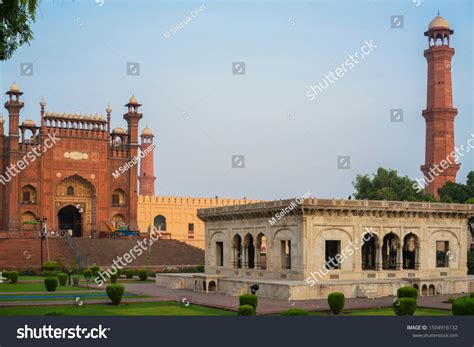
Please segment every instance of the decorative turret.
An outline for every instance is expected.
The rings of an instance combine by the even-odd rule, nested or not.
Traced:
[[[141,150],[140,161],[140,174],[139,179],[140,185],[139,189],[140,195],[145,195],[154,196],[154,186],[156,178],[154,175],[154,148],[153,139],[154,137],[152,129],[147,126],[142,132],[141,136],[140,152]]]
[[[5,103],[5,107],[9,113],[9,135],[18,137],[19,122],[20,110],[24,107],[24,103],[20,101],[20,96],[24,94],[19,89],[15,81],[10,88],[10,90],[5,94],[9,96],[9,100]]]

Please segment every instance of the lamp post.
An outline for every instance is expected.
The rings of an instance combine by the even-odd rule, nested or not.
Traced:
[[[44,230],[44,223],[46,222],[47,218],[48,217],[43,216],[42,218],[38,217],[36,217],[37,222],[40,226],[40,269],[42,269],[43,263],[43,240],[45,239],[46,235],[46,230]]]

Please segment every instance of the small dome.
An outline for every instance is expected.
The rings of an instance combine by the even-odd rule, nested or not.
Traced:
[[[447,20],[439,15],[433,19],[429,24],[429,25],[428,29],[441,28],[449,28],[449,24]]]
[[[11,86],[10,88],[10,92],[19,92],[19,88],[16,83],[15,81]]]
[[[129,103],[133,104],[137,104],[138,103],[137,99],[133,94],[132,96],[129,100]]]
[[[31,119],[27,119],[22,122],[23,127],[24,126],[29,127],[36,127],[36,123],[32,120]]]
[[[2,114],[0,114],[0,124],[4,124],[4,119]]]
[[[153,136],[153,132],[151,128],[147,127],[142,131],[142,135],[147,136]]]
[[[46,104],[44,97],[43,96],[40,102],[40,106],[44,107]]]
[[[127,134],[127,133],[125,129],[120,127],[117,127],[113,129],[112,133],[117,134]]]
[[[111,109],[110,103],[109,103],[106,109],[106,111],[108,114],[112,113],[112,107]]]

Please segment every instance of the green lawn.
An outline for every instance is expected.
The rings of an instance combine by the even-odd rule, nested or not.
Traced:
[[[5,292],[47,292],[46,287],[45,289],[44,283],[24,283],[18,282],[14,284],[8,282],[0,283],[0,293]],[[79,287],[69,286],[62,286],[58,285],[56,291],[87,291],[91,289]]]
[[[392,308],[375,308],[377,309],[354,310],[344,311],[343,315],[346,316],[396,316]],[[417,316],[451,316],[452,312],[448,310],[444,310],[425,308],[417,308],[414,315]],[[332,315],[332,313],[325,311],[321,312],[311,312],[310,315],[325,316]]]
[[[93,304],[89,305],[87,303],[83,306],[48,306],[4,307],[0,308],[0,316],[44,315],[51,312],[56,312],[68,315],[79,316],[93,316],[97,315],[112,316],[235,316],[235,312],[218,309],[195,305],[191,305],[187,307],[180,303],[174,302],[131,303],[127,304],[123,303],[118,306],[107,304]]]

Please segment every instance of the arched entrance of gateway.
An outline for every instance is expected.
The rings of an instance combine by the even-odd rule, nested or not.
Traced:
[[[60,209],[58,213],[58,221],[59,229],[64,230],[72,230],[72,237],[82,237],[82,216],[78,209],[75,206],[69,205]]]
[[[86,237],[92,235],[96,232],[96,190],[93,184],[81,176],[74,174],[63,179],[56,184],[54,201],[57,219],[55,225],[56,228],[73,230],[73,236],[79,237],[84,236]]]

